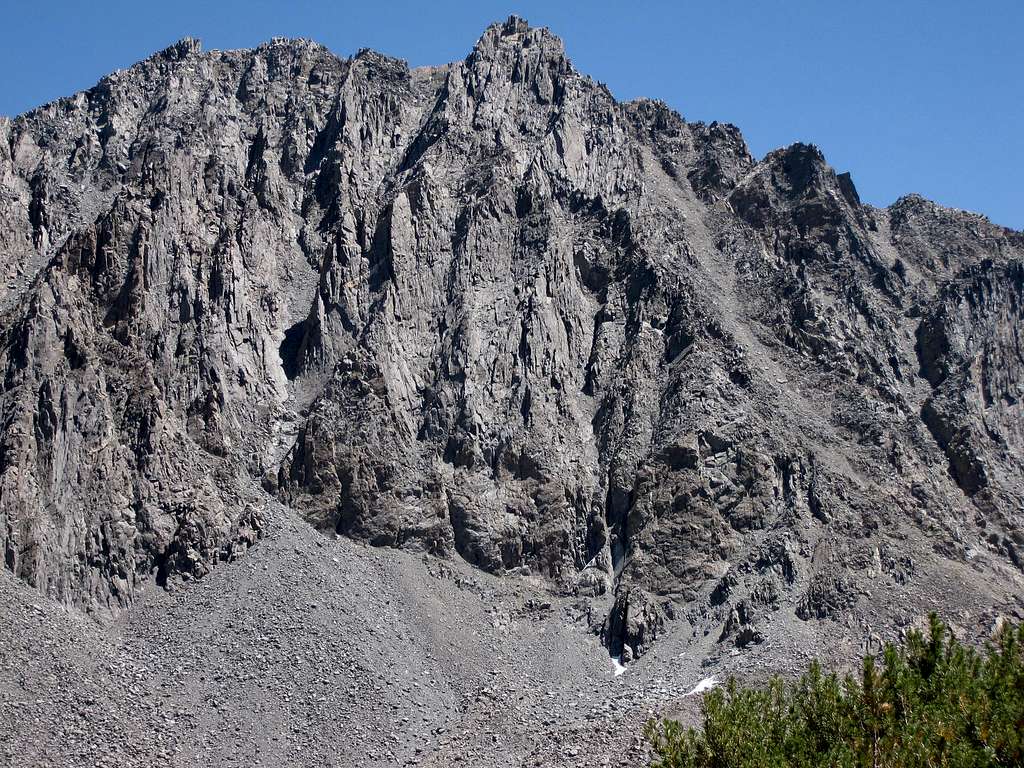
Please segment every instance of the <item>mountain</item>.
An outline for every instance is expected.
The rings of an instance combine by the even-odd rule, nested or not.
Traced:
[[[606,88],[573,69],[558,38],[515,17],[487,29],[464,62],[416,69],[366,49],[347,60],[310,41],[276,39],[253,50],[206,52],[186,39],[89,89],[0,124],[0,269],[0,542],[6,565],[4,603],[23,629],[6,640],[13,657],[29,659],[38,621],[71,650],[125,626],[104,674],[138,681],[124,664],[153,665],[172,681],[179,648],[147,633],[173,616],[190,647],[214,614],[262,616],[243,645],[274,621],[252,594],[305,595],[303,613],[335,642],[383,642],[383,676],[414,646],[427,656],[452,643],[452,609],[484,666],[492,630],[540,655],[582,643],[533,671],[541,680],[610,653],[637,675],[679,676],[668,659],[688,653],[687,675],[762,658],[761,671],[782,670],[815,643],[846,660],[939,610],[967,637],[981,637],[1000,616],[1024,617],[1024,235],[910,195],[884,210],[861,203],[850,174],[834,172],[816,147],[799,143],[754,160],[735,126],[689,122],[658,101],[617,102]],[[526,750],[513,758],[596,765],[597,747]],[[446,665],[427,709],[450,712],[464,670]],[[395,608],[392,641],[372,640],[376,620]],[[41,736],[37,762],[74,760]],[[426,749],[407,759],[448,765],[453,752]],[[565,733],[537,717],[522,728],[550,739]],[[276,648],[297,648],[314,635],[271,635]],[[142,765],[165,747],[135,736]],[[81,696],[113,702],[117,685]],[[515,605],[491,626],[488,606]],[[246,666],[222,646],[230,675]],[[99,662],[67,652],[79,671]],[[302,715],[322,723],[331,708]]]

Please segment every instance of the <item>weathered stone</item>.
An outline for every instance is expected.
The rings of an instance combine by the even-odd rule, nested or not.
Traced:
[[[253,50],[205,53],[186,40],[80,93],[0,124],[0,250],[4,254],[0,312],[0,539],[7,568],[59,601],[86,607],[122,608],[148,580],[194,579],[253,545],[265,529],[261,511],[273,496],[319,528],[375,544],[464,559],[491,572],[545,578],[552,589],[591,600],[608,647],[643,655],[667,623],[683,615],[710,632],[744,604],[757,619],[735,621],[726,636],[754,643],[772,614],[848,622],[873,608],[864,591],[881,571],[922,600],[928,575],[987,550],[971,567],[983,571],[1001,560],[1021,566],[1024,434],[1021,424],[1024,235],[910,196],[883,210],[862,204],[848,174],[835,174],[817,148],[797,143],[755,162],[732,125],[690,123],[657,101],[616,102],[604,87],[575,71],[557,37],[515,18],[488,28],[465,61],[420,70],[367,50],[345,60],[310,42],[277,40]]]

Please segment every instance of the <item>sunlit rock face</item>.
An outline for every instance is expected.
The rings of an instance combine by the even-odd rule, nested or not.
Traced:
[[[204,53],[188,39],[81,93],[0,124],[0,249],[3,253],[0,425],[0,544],[8,570],[66,604],[97,610],[125,607],[146,583],[197,578],[260,540],[268,500],[283,501],[317,528],[384,546],[420,550],[580,596],[614,656],[642,655],[671,621],[740,645],[760,642],[772,618],[890,625],[932,604],[931,585],[953,573],[1018,573],[1023,564],[1024,236],[911,196],[884,210],[861,204],[849,174],[835,174],[815,147],[797,144],[755,161],[732,125],[689,123],[657,101],[622,103],[572,66],[559,39],[516,18],[488,28],[464,62],[421,70],[366,50],[347,60],[307,41],[277,40],[253,50]]]

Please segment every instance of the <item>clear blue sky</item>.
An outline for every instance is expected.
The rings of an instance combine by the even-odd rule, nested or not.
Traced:
[[[740,126],[755,156],[798,140],[817,143],[837,170],[850,170],[864,200],[885,206],[904,193],[918,192],[941,203],[983,212],[997,223],[1024,230],[1024,0],[929,0],[755,0],[538,2],[363,0],[359,2],[232,0],[106,1],[0,0],[0,114],[11,115],[89,86],[109,70],[123,68],[187,34],[201,38],[206,49],[248,47],[277,35],[311,37],[343,56],[367,46],[421,65],[462,59],[488,23],[516,13],[561,35],[577,68],[606,83],[620,100],[644,96],[662,98],[689,119],[729,121]]]

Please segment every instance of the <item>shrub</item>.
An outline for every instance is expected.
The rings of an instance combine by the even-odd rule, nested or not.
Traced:
[[[865,656],[860,677],[825,674],[816,661],[797,682],[788,684],[777,678],[760,688],[743,688],[731,679],[725,688],[706,693],[702,702],[703,727],[699,731],[668,720],[647,723],[646,734],[654,749],[653,768],[748,768],[791,767],[882,768],[1024,766],[1024,625],[1004,629],[995,642],[980,652],[957,642],[937,616],[931,615],[929,633],[911,632],[903,646],[887,645],[880,658]]]

